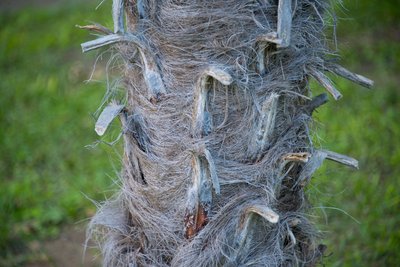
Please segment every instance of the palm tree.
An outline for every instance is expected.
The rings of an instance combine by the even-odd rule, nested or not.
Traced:
[[[373,82],[336,64],[338,56],[330,50],[324,32],[329,22],[325,19],[331,7],[328,0],[214,0],[113,0],[113,31],[99,25],[83,26],[104,35],[95,40],[82,44],[83,52],[111,45],[123,63],[122,80],[126,93],[123,100],[111,98],[96,122],[96,130],[101,136],[115,117],[120,117],[124,142],[123,169],[121,173],[121,191],[101,207],[90,223],[90,234],[98,243],[102,251],[105,266],[311,266],[318,264],[326,248],[318,243],[319,237],[307,215],[309,210],[305,189],[312,175],[326,158],[357,168],[357,161],[349,157],[314,147],[310,135],[313,111],[329,100],[327,94],[314,96],[308,82],[314,78],[337,100],[342,97],[326,73],[332,73],[369,87]]]

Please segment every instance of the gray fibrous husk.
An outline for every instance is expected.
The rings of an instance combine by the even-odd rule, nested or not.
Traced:
[[[122,80],[126,93],[120,115],[124,147],[123,166],[120,193],[100,207],[89,226],[89,235],[98,242],[102,252],[105,266],[315,266],[323,255],[324,246],[318,244],[319,237],[307,214],[309,207],[304,189],[313,173],[325,159],[332,159],[356,167],[356,162],[350,158],[328,151],[319,151],[313,147],[309,130],[313,111],[328,100],[325,94],[313,98],[308,84],[311,77],[315,78],[337,99],[342,97],[324,73],[328,71],[365,85],[370,85],[370,81],[362,76],[353,74],[336,64],[336,56],[329,49],[324,33],[328,24],[329,1],[323,0],[214,0],[115,0],[113,4],[114,32],[99,25],[84,26],[90,30],[95,30],[105,36],[82,45],[84,52],[111,44],[122,61]]]

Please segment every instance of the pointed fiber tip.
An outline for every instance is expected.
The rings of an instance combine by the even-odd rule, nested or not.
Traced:
[[[358,84],[366,88],[371,89],[374,85],[374,81],[363,76],[352,72],[340,65],[334,65],[330,71],[348,80]]]
[[[373,88],[375,84],[376,83],[372,80],[367,78],[365,78],[366,80],[366,82],[364,86],[365,87],[369,89],[373,89]]]
[[[82,53],[86,53],[88,51],[85,49],[85,45],[83,43],[79,46],[81,46]]]
[[[96,125],[98,126],[95,126],[95,131],[99,136],[103,136],[107,128],[100,126]]]
[[[343,95],[339,93],[340,94],[336,94],[332,95],[333,97],[336,101],[340,100],[343,96]]]
[[[327,93],[323,93],[314,97],[308,105],[309,110],[311,113],[316,109],[321,106],[329,102],[329,98]]]
[[[271,223],[276,224],[279,220],[279,215],[271,209],[267,207],[260,205],[255,205],[248,208],[247,213],[251,212],[259,215]]]
[[[355,169],[359,169],[359,161],[351,157],[344,155],[331,151],[325,150],[321,150],[321,152],[325,153],[327,159],[331,160],[344,165],[351,167]]]
[[[104,108],[97,121],[96,120],[95,129],[96,133],[100,136],[104,135],[107,129],[110,124],[120,113],[123,109],[125,105],[120,105],[112,103],[109,104],[109,105]]]
[[[232,76],[224,69],[228,69],[227,68],[220,66],[215,66],[211,65],[205,70],[201,76],[205,77],[203,76],[207,75],[210,76],[217,80],[222,84],[228,86],[226,85],[230,85],[233,81],[233,79]]]

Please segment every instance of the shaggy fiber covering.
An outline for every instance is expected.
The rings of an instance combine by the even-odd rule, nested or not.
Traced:
[[[304,190],[312,175],[325,159],[334,160],[357,168],[357,163],[354,159],[332,152],[314,148],[310,136],[313,111],[328,100],[326,93],[314,97],[308,83],[312,77],[323,85],[335,100],[342,96],[325,73],[330,72],[367,86],[372,82],[337,65],[337,56],[331,50],[323,31],[334,20],[328,19],[330,3],[324,0],[113,0],[114,31],[99,25],[82,26],[104,35],[81,46],[85,52],[108,45],[112,46],[121,65],[122,79],[118,79],[126,90],[125,99],[111,99],[96,123],[96,132],[103,134],[112,119],[119,116],[122,126],[124,152],[120,191],[115,197],[102,205],[90,223],[89,234],[100,246],[106,266],[315,266],[323,255],[325,247],[318,244],[319,237],[307,214],[309,206]]]

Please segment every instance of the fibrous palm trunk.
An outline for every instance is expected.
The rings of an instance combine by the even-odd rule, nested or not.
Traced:
[[[328,49],[323,32],[325,28],[325,14],[329,7],[326,0],[113,0],[114,31],[109,30],[99,25],[89,25],[83,27],[102,33],[102,37],[82,45],[84,52],[111,44],[123,62],[123,83],[127,93],[123,101],[111,100],[98,119],[95,130],[102,136],[113,117],[120,116],[124,141],[124,154],[120,193],[101,207],[91,222],[90,230],[101,246],[105,266],[314,266],[323,254],[323,246],[318,245],[316,231],[307,216],[308,205],[304,190],[315,170],[328,158],[357,168],[356,160],[339,154],[314,148],[310,137],[309,128],[313,111],[328,100],[326,93],[313,97],[308,81],[313,78],[323,85],[336,100],[342,97],[325,73],[330,72],[369,87],[372,82],[337,65],[335,58]]]

